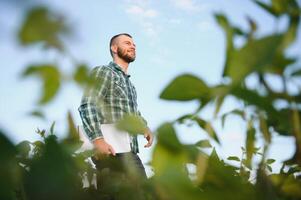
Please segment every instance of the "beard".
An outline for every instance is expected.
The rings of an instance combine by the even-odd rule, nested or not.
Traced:
[[[135,50],[133,55],[132,55],[128,52],[126,51],[128,50],[121,49],[119,46],[117,49],[117,55],[122,59],[128,63],[133,62],[135,59],[136,55],[135,54]]]

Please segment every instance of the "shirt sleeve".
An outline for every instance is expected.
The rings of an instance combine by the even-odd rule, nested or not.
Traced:
[[[146,127],[147,125],[148,124],[146,120],[142,115],[140,111],[138,109],[138,115],[142,120],[144,123]]]
[[[90,141],[92,141],[99,138],[103,138],[103,134],[102,134],[100,126],[104,119],[101,110],[103,104],[103,100],[106,95],[109,88],[110,88],[110,84],[112,79],[112,74],[110,70],[105,70],[104,67],[98,67],[93,69],[91,75],[92,84],[86,88],[82,101],[81,105],[78,110],[79,110],[80,116],[82,120],[84,130]]]

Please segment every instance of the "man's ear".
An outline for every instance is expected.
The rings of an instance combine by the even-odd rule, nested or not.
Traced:
[[[117,48],[118,50],[117,44],[116,46],[115,44],[111,46],[111,50],[113,54],[117,54]]]

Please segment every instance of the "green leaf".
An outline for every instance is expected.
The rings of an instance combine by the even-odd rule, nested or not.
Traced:
[[[63,144],[66,146],[69,151],[69,152],[73,153],[79,149],[83,144],[83,143],[80,139],[79,132],[75,124],[72,116],[69,110],[67,115],[68,125],[68,132],[67,139],[66,137],[63,141]]]
[[[267,159],[266,163],[269,165],[275,162],[275,159]]]
[[[36,133],[40,135],[41,137],[45,139],[45,132],[47,131],[43,130],[45,129],[41,130],[38,128],[37,127]]]
[[[29,141],[23,141],[19,143],[16,147],[20,156],[24,158],[27,158],[29,155],[29,153],[31,149],[30,143],[31,144]]]
[[[240,159],[236,156],[230,156],[226,159],[228,160],[241,162],[240,161]]]
[[[42,153],[42,151],[45,145],[42,141],[36,141],[32,143],[34,147],[33,148],[34,156],[40,156]]]
[[[66,151],[65,146],[57,142],[57,139],[55,135],[49,135],[45,141],[45,147],[42,154],[38,158],[34,159],[26,176],[24,176],[24,180],[23,182],[26,193],[26,199],[38,199],[42,197],[45,199],[77,199],[79,195],[81,195],[82,184],[82,180],[79,176],[78,168],[76,164],[72,155],[70,152]]]
[[[271,172],[273,171],[271,166],[268,165],[266,166],[270,173]]]
[[[255,148],[255,135],[256,131],[254,127],[253,126],[253,122],[251,121],[249,121],[248,124],[247,136],[246,141],[246,163],[245,163],[248,168],[251,168],[251,164],[253,155],[256,149]]]
[[[223,103],[224,102],[225,96],[218,96],[216,99],[216,104],[214,114],[214,115],[216,118],[218,114]]]
[[[89,69],[86,64],[81,64],[77,66],[73,75],[73,80],[74,78],[75,82],[82,86],[87,86],[85,85],[89,84],[90,79],[91,79],[89,75]]]
[[[51,126],[50,129],[50,134],[54,134],[55,121],[54,121]]]
[[[237,115],[241,117],[241,118],[245,120],[245,111],[237,109],[235,109],[222,115],[221,119],[222,125],[223,128],[225,123],[226,118],[230,115]]]
[[[68,117],[68,125],[69,129],[68,134],[69,132],[68,136],[68,140],[69,139],[76,141],[79,141],[80,139],[79,133],[77,129],[72,116],[70,111],[69,110],[67,115],[68,115],[67,119]],[[54,127],[54,123],[53,122],[52,127]]]
[[[252,18],[248,17],[247,16],[247,20],[250,28],[250,33],[248,35],[249,39],[253,39],[254,37],[254,33],[256,32],[257,28],[258,28],[256,23]]]
[[[267,123],[263,115],[261,113],[259,117],[260,127],[260,131],[262,134],[266,142],[269,144],[271,143],[271,134],[268,127]]]
[[[299,69],[295,71],[290,75],[295,76],[301,76],[301,69]]]
[[[157,129],[158,137],[157,135],[158,143],[158,144],[164,147],[169,150],[175,152],[173,153],[179,152],[182,150],[182,146],[180,142],[177,137],[176,132],[172,124],[170,123],[164,123]]]
[[[290,136],[294,135],[293,131],[293,123],[292,110],[290,109],[280,109],[282,110],[277,110],[277,112],[269,112],[269,110],[265,110],[267,111],[267,116],[266,121],[267,119],[267,124],[271,127],[273,127],[274,131],[281,135],[286,136]],[[283,120],[284,119],[286,120]]]
[[[201,186],[202,191],[206,197],[203,199],[254,199],[254,193],[251,185],[244,183],[242,177],[238,175],[236,168],[228,165],[221,161],[217,155],[216,151],[213,151],[208,159],[207,168],[203,182]],[[199,198],[202,199],[204,198]]]
[[[46,116],[44,114],[41,110],[34,110],[36,111],[31,111],[33,112],[29,113],[29,115],[39,118],[43,120],[46,120]]]
[[[0,164],[0,187],[1,185],[0,194],[0,198],[3,199],[13,199],[12,193],[13,194],[14,194],[19,184],[21,184],[21,180],[19,183],[19,178],[21,178],[19,172],[19,167],[16,159],[17,151],[16,147],[15,147],[9,139],[5,136],[3,131],[0,128]]]
[[[290,199],[300,199],[301,197],[301,192],[300,187],[301,189],[301,184],[300,179],[296,178],[293,176],[288,176],[286,180],[284,182],[281,188],[281,189],[285,195],[286,194],[287,196],[294,197]]]
[[[239,84],[246,76],[255,71],[263,70],[263,68],[271,65],[272,64],[277,52],[279,51],[283,37],[282,35],[273,35],[269,36],[256,40],[249,40],[242,48],[238,50],[234,50],[229,56],[225,66],[226,71],[225,75],[231,77],[233,85]]]
[[[206,131],[208,135],[218,143],[220,144],[220,142],[215,130],[214,129],[210,122],[204,120],[198,117],[193,117],[192,120],[196,121],[200,128],[201,128],[205,131]]]
[[[211,145],[209,140],[202,140],[198,141],[195,145],[198,147],[203,148],[210,148],[213,146]]]
[[[38,103],[40,104],[44,104],[48,103],[52,100],[53,100],[57,93],[60,88],[61,82],[61,76],[60,72],[56,66],[49,64],[44,64],[42,65],[34,65],[30,66],[23,72],[22,77],[35,76],[39,77],[42,80],[43,84],[43,89],[42,93],[43,93]]]
[[[277,54],[277,55],[273,61],[271,65],[263,69],[262,72],[271,73],[279,75],[283,75],[288,66],[291,65],[296,62],[296,58],[293,58],[287,57],[283,54]]]
[[[292,166],[294,167],[290,167],[287,173],[287,174],[291,175],[289,174],[293,174],[297,172],[301,172],[301,166]]]
[[[277,13],[273,7],[262,2],[257,0],[253,1],[260,7],[272,15],[276,17],[279,17],[279,13]]]
[[[139,134],[144,134],[146,127],[146,126],[143,120],[140,116],[134,115],[126,115],[124,118],[117,123],[117,128],[121,130],[126,131],[129,133],[134,135]]]
[[[223,72],[223,76],[227,75],[226,74],[228,64],[229,60],[228,58],[229,58],[231,54],[234,49],[233,40],[234,35],[234,31],[225,15],[221,14],[215,14],[215,18],[218,24],[223,28],[226,35],[226,61],[225,66]]]
[[[238,88],[233,88],[233,90],[231,92],[233,95],[242,100],[243,100],[250,105],[256,106],[261,109],[266,111],[272,114],[277,114],[277,112],[271,103],[272,100],[268,97],[260,96],[257,91],[243,88],[236,87]]]
[[[184,74],[177,77],[164,89],[160,95],[160,99],[171,100],[184,101],[188,101],[196,99],[201,99],[202,97],[207,98],[208,98],[209,94],[209,90],[207,85],[206,85],[204,81],[193,75],[189,74]]]
[[[27,14],[19,32],[19,39],[22,45],[26,46],[32,44],[42,42],[47,47],[53,47],[61,50],[63,49],[63,45],[60,39],[60,36],[65,35],[70,32],[63,18],[51,12],[45,7],[35,7],[27,13]]]

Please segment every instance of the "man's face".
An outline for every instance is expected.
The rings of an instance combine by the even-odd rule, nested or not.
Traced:
[[[136,57],[136,47],[133,41],[133,39],[127,36],[123,35],[122,35],[117,38],[117,44],[116,42],[117,48],[117,53],[118,57],[119,57],[125,61],[129,63],[134,61]]]

